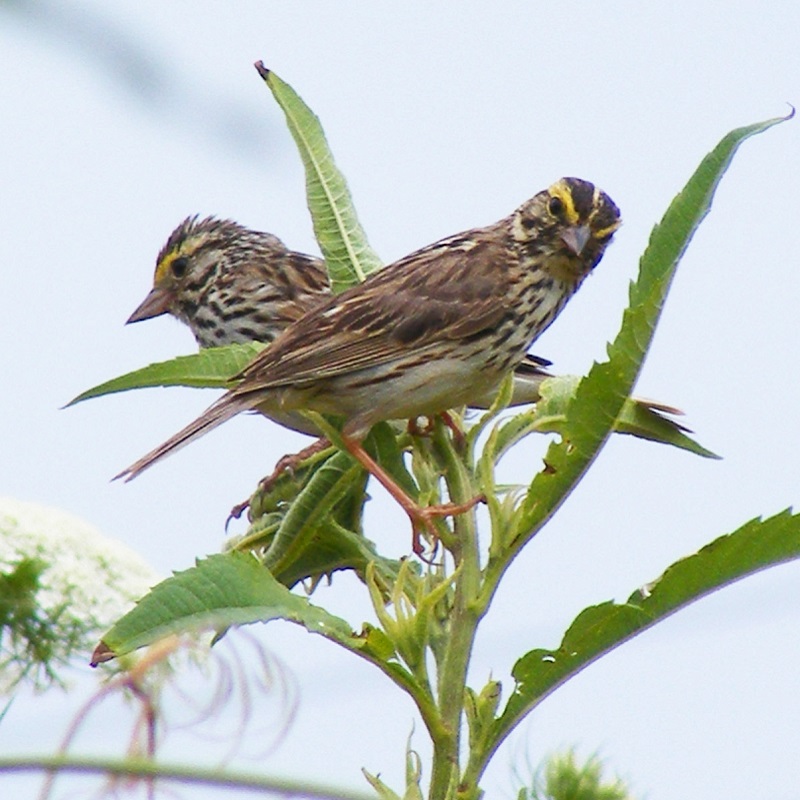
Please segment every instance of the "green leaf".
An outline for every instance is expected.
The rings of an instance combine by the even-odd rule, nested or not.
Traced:
[[[351,569],[363,581],[370,562],[388,580],[395,580],[401,563],[379,555],[373,542],[365,538],[360,531],[361,516],[365,497],[367,474],[347,453],[336,452],[315,470],[305,486],[295,497],[276,529],[274,539],[264,554],[263,560],[278,580],[288,586],[309,578],[315,581],[338,570]]]
[[[138,388],[178,386],[198,388],[228,388],[232,379],[265,347],[263,343],[251,342],[204,349],[195,354],[181,356],[162,362],[154,363],[103,383],[80,394],[68,403],[67,407],[88,399]]]
[[[363,470],[345,453],[337,452],[315,469],[308,482],[296,496],[288,508],[275,535],[275,539],[266,554],[266,564],[277,576],[319,537],[321,526],[325,525],[338,501],[347,493],[353,493],[363,505],[365,478]],[[357,513],[355,522],[361,516]]]
[[[370,773],[365,769],[361,769],[366,779],[377,794],[379,800],[404,800],[392,790],[382,781],[378,775],[374,775]]]
[[[373,563],[386,580],[394,582],[400,567],[401,561],[388,559],[379,555],[373,542],[360,535],[344,528],[333,521],[327,521],[316,527],[313,536],[306,539],[304,548],[292,551],[291,558],[284,556],[280,564],[276,577],[283,585],[292,586],[299,582],[310,579],[315,583],[337,571],[352,570],[363,582],[366,572],[367,565]]]
[[[511,671],[516,684],[507,705],[495,724],[493,750],[518,721],[560,685],[606,653],[680,609],[716,590],[771,566],[800,558],[800,517],[787,510],[770,518],[751,520],[734,532],[720,537],[696,553],[673,564],[656,580],[631,594],[626,603],[620,604],[610,601],[584,609],[570,626],[557,650],[535,649],[522,656]]]
[[[291,473],[284,473],[273,483],[268,492],[257,492],[251,499],[252,528],[232,547],[241,550],[258,550],[260,558],[280,582],[290,587],[299,581],[309,578],[316,580],[337,570],[352,569],[363,581],[367,565],[372,562],[383,578],[393,583],[397,576],[400,562],[380,557],[373,543],[361,534],[361,519],[366,493],[367,473],[348,453],[331,449],[314,456]],[[403,474],[402,452],[388,423],[375,426],[363,444],[395,477]]]
[[[311,632],[320,634],[354,649],[361,646],[347,622],[310,603],[306,598],[292,594],[251,556],[239,553],[217,554],[198,560],[195,567],[175,574],[154,587],[130,612],[121,618],[103,638],[93,657],[94,663],[125,654],[172,634],[183,633],[190,630],[223,629],[230,626],[281,619],[301,625]]]
[[[538,474],[531,484],[511,539],[517,549],[533,536],[557,509],[588,468],[618,421],[641,368],[671,282],[679,262],[693,235],[709,211],[717,187],[740,144],[748,138],[787,119],[779,118],[737,129],[725,136],[711,153],[705,157],[685,187],[672,202],[660,223],[654,228],[647,248],[641,259],[638,280],[631,285],[629,307],[624,311],[622,326],[614,342],[608,346],[609,361],[594,365],[579,385],[566,413],[561,442],[551,444],[545,457],[546,469]]]
[[[543,380],[540,387],[540,398],[534,406],[524,412],[502,422],[492,451],[488,456],[495,461],[504,453],[523,438],[533,432],[565,434],[568,430],[568,412],[581,380],[579,376],[564,375],[549,377]],[[678,410],[657,402],[635,397],[627,397],[614,423],[613,432],[626,434],[677,447],[707,458],[719,457],[686,434],[691,432],[671,417],[683,413]]]
[[[337,293],[364,280],[369,273],[381,267],[382,262],[371,248],[357,217],[345,178],[336,166],[318,118],[288,84],[258,61],[256,68],[284,112],[288,126],[298,148],[306,173],[307,202],[312,216],[315,234],[326,262],[333,292]]]
[[[387,786],[377,775],[373,775],[363,768],[362,773],[376,792],[379,800],[423,800],[424,796],[420,785],[422,774],[421,760],[419,754],[410,747],[413,733],[409,735],[406,750],[406,767],[405,772],[406,788],[402,798]]]
[[[721,457],[709,450],[687,435],[690,431],[668,416],[675,412],[651,401],[637,398],[627,398],[614,424],[614,432],[629,435],[659,443],[668,444],[706,458],[718,459]]]
[[[671,417],[683,413],[678,410],[656,402],[636,397],[627,397],[613,422],[612,432],[626,434],[677,447],[707,458],[720,458],[716,454],[704,447],[687,435],[690,431]],[[568,435],[569,427],[566,423],[569,404],[577,392],[581,379],[574,376],[564,376],[556,392],[551,393],[548,386],[543,388],[543,402],[534,409],[534,415],[537,419],[536,430],[541,431],[551,431]],[[568,380],[575,381],[570,389]]]

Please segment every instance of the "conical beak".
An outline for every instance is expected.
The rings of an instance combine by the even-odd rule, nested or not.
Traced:
[[[573,226],[564,231],[561,235],[562,240],[572,252],[575,256],[580,256],[583,250],[591,237],[591,231],[589,226],[584,225],[582,226]]]
[[[132,323],[152,318],[169,312],[170,307],[173,300],[173,296],[168,290],[158,287],[154,287],[143,301],[130,316],[126,324]]]

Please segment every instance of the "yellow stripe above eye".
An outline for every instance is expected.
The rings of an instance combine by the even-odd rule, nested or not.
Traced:
[[[621,225],[622,221],[618,214],[615,222],[604,228],[593,231],[593,236],[600,239],[611,236]],[[590,221],[592,221],[602,206],[602,193],[600,189],[595,187],[593,199],[593,209],[590,215]]]
[[[157,265],[156,268],[154,278],[154,284],[159,285],[170,277],[170,267],[172,263],[178,256],[178,252],[173,250],[166,254]]]
[[[564,218],[567,223],[572,225],[577,223],[579,219],[570,187],[564,180],[559,180],[548,189],[548,193],[553,197],[557,197],[562,201],[564,208]]]
[[[595,239],[602,239],[612,234],[619,228],[621,224],[621,220],[618,220],[617,222],[603,229],[594,230],[592,234]]]
[[[171,267],[172,263],[179,257],[191,258],[194,253],[208,240],[208,236],[204,233],[189,236],[187,239],[178,242],[174,248],[165,254],[157,264],[154,277],[154,285],[158,286],[172,278]]]

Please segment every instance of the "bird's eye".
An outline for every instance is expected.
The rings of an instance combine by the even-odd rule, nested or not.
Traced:
[[[548,205],[548,209],[552,215],[558,217],[563,213],[564,209],[564,203],[558,196],[554,196],[550,198]]]
[[[170,266],[172,274],[176,279],[180,279],[185,275],[188,265],[188,259],[184,257],[177,257],[172,262]]]

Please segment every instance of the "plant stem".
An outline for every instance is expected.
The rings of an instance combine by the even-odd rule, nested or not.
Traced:
[[[131,759],[58,756],[48,756],[40,757],[21,756],[0,758],[0,774],[25,771],[58,771],[88,774],[124,776],[128,778],[138,777],[143,779],[150,778],[187,784],[196,784],[238,790],[252,790],[263,796],[270,794],[285,796],[299,796],[321,800],[374,800],[374,795],[336,787],[317,785],[304,781],[271,778],[267,776],[226,769],[213,769],[158,762],[141,758]]]
[[[438,705],[442,723],[441,733],[433,737],[433,761],[429,800],[442,800],[456,797],[460,776],[459,753],[461,728],[463,717],[467,671],[478,623],[482,615],[476,602],[480,589],[480,570],[476,515],[474,511],[457,516],[454,521],[454,540],[450,550],[456,566],[460,571],[455,583],[452,606],[448,620],[449,636],[437,678]],[[445,476],[451,501],[458,503],[465,502],[475,496],[476,488],[464,459],[457,453],[441,422],[437,420],[434,434],[437,453],[442,454],[445,464]]]

